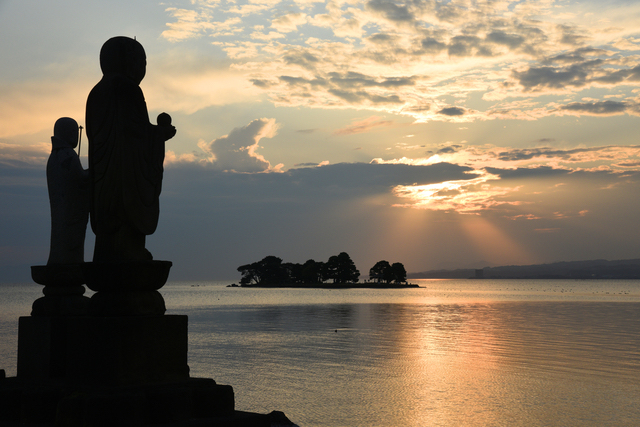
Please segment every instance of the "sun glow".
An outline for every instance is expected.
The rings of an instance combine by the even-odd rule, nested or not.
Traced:
[[[484,171],[473,171],[478,177],[468,180],[457,180],[425,185],[396,186],[393,190],[395,196],[405,199],[409,199],[407,203],[393,205],[399,207],[445,211],[454,211],[464,214],[478,214],[483,210],[489,209],[493,206],[507,202],[499,202],[495,198],[518,190],[521,187],[500,187],[489,184],[488,181],[501,179],[499,177]]]

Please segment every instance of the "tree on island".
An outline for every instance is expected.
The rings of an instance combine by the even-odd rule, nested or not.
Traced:
[[[397,262],[392,264],[385,260],[380,260],[369,271],[369,278],[379,283],[383,282],[388,284],[392,282],[397,283],[402,283],[406,281],[406,271],[402,263]]]
[[[403,264],[398,262],[391,264],[391,266],[393,281],[396,283],[401,283],[406,282],[406,278],[407,274],[406,270]]]
[[[324,262],[317,262],[312,259],[309,259],[302,265],[301,274],[302,283],[306,284],[310,284],[321,283],[323,280],[323,276]]]
[[[391,279],[391,266],[389,262],[385,260],[381,260],[376,263],[369,271],[369,276],[371,280],[375,280],[378,283],[384,282],[389,283]]]
[[[268,286],[299,284],[319,284],[329,280],[336,284],[354,283],[358,282],[360,274],[347,252],[342,252],[338,255],[330,257],[327,263],[308,260],[303,264],[291,263],[283,263],[281,258],[273,256],[268,256],[257,262],[240,266],[236,269],[241,273],[240,285],[245,286],[251,285]]]
[[[282,259],[274,256],[267,256],[260,261],[238,267],[238,270],[242,275],[240,283],[243,285],[255,284],[270,285],[276,285],[288,280],[286,268],[282,265]]]
[[[360,274],[359,270],[356,268],[355,264],[346,252],[341,252],[339,255],[330,257],[328,261],[325,265],[325,280],[333,280],[333,283],[339,284],[350,283],[354,283],[358,282]]]

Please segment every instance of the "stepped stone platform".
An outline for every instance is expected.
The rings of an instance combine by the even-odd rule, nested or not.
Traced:
[[[31,316],[19,317],[17,377],[7,378],[0,369],[0,426],[66,427],[85,426],[99,427],[104,426],[222,426],[246,427],[295,426],[282,412],[274,411],[267,415],[235,410],[234,393],[232,386],[217,384],[212,378],[190,378],[187,361],[188,339],[188,317],[181,315],[165,315],[164,301],[158,290],[166,280],[171,263],[166,261],[147,261],[135,263],[116,263],[108,266],[89,263],[67,269],[62,275],[59,267],[37,266],[31,269],[34,280],[45,285],[44,296],[33,303]],[[83,296],[84,287],[77,283],[85,281],[96,293],[90,298]],[[126,277],[136,278],[131,284]]]
[[[9,427],[16,426],[48,427],[53,426],[165,426],[169,427],[240,426],[253,427],[294,426],[282,412],[275,411],[268,414],[259,414],[235,410],[232,386],[216,384],[214,380],[203,378],[190,378],[185,381],[130,385],[72,385],[59,381],[35,382],[22,380],[17,377],[0,378],[0,425]]]
[[[122,386],[68,384],[62,381],[25,381],[16,377],[0,380],[0,408],[4,422],[13,422],[17,425],[31,424],[80,426],[89,425],[151,425],[190,419],[220,416],[228,416],[234,414],[232,387],[216,385],[214,380],[194,379],[173,383],[142,384]]]

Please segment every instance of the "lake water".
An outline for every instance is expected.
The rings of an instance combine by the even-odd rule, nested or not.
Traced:
[[[322,426],[640,426],[640,281],[414,280],[423,288],[394,290],[251,289],[225,287],[229,282],[168,283],[162,290],[169,313],[189,315],[189,361],[192,377],[207,377],[234,387],[237,409],[261,412],[280,410],[301,427]],[[31,284],[0,286],[2,309],[0,316],[0,368],[15,376],[18,316],[29,314],[31,302],[41,295],[41,286]]]

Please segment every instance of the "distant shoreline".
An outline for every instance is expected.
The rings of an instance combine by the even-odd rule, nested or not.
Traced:
[[[640,259],[631,259],[627,260],[600,260],[561,262],[546,264],[515,266],[487,267],[479,269],[433,270],[407,274],[407,279],[510,279],[551,279],[555,280],[576,279],[582,280],[599,279],[628,279],[635,280],[640,279]]]

